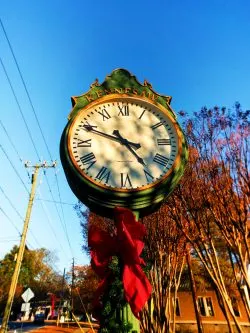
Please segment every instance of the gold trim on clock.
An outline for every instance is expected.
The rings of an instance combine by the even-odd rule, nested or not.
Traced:
[[[125,192],[123,193],[133,192],[144,191],[157,186],[164,182],[174,170],[180,166],[181,162],[182,149],[183,135],[177,122],[168,110],[160,104],[149,99],[145,97],[140,97],[137,95],[115,94],[110,94],[99,98],[92,102],[78,112],[76,116],[73,118],[68,131],[67,140],[67,147],[72,164],[80,175],[96,186],[112,192]],[[122,99],[129,101],[134,102],[135,100],[145,102],[150,105],[157,107],[170,121],[176,133],[177,137],[177,141],[178,149],[175,160],[173,164],[166,174],[159,179],[149,184],[135,188],[122,188],[110,186],[101,183],[96,181],[91,177],[90,177],[83,172],[77,163],[73,154],[70,142],[74,125],[82,114],[90,109],[103,103],[107,102],[118,101],[116,100],[122,101]]]

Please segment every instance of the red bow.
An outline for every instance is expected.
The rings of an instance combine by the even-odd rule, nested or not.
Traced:
[[[91,226],[89,230],[88,241],[91,251],[91,263],[92,267],[102,280],[99,284],[96,294],[96,301],[94,304],[95,310],[100,310],[101,305],[100,304],[99,299],[108,286],[109,281],[109,277],[111,273],[108,266],[112,259],[112,256],[117,255],[122,259],[123,265],[123,271],[122,275],[125,299],[129,304],[134,315],[138,318],[139,314],[149,297],[152,289],[151,285],[143,271],[140,265],[145,263],[140,257],[144,244],[142,240],[146,233],[145,227],[141,223],[136,222],[134,214],[129,209],[121,208],[115,208],[114,212],[117,234],[113,236],[95,226]]]

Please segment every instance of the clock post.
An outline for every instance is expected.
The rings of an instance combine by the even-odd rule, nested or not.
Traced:
[[[137,222],[132,212],[136,212],[137,221],[139,215],[144,216],[156,210],[164,199],[173,191],[183,174],[188,155],[188,150],[185,137],[177,121],[175,113],[170,107],[171,97],[158,94],[146,80],[142,84],[131,73],[124,69],[117,69],[105,78],[104,82],[100,84],[97,79],[91,86],[88,92],[80,96],[72,97],[72,103],[73,107],[69,115],[68,122],[62,135],[60,146],[60,156],[67,180],[74,194],[92,211],[102,216],[115,218],[116,234],[113,238],[109,235],[103,235],[100,231],[91,231],[92,238],[89,242],[98,255],[99,246],[94,240],[97,232],[99,239],[108,239],[107,248],[113,244],[117,244],[108,255],[107,260],[117,253],[117,248],[121,248],[121,243],[124,248],[118,255],[123,263],[123,275],[130,262],[134,262],[131,270],[138,273],[128,273],[128,279],[134,279],[145,293],[143,302],[136,300],[129,303],[134,314],[138,317],[141,310],[149,295],[150,286],[139,264],[142,260],[140,256],[142,249],[142,238],[145,233],[144,226]],[[126,289],[126,280],[123,276],[124,294],[127,301],[131,295],[131,288]],[[133,330],[139,332],[139,321],[133,319]],[[128,317],[127,306],[122,315]],[[124,253],[131,254],[125,258]],[[138,233],[133,232],[137,227]],[[109,279],[103,280],[106,284]],[[140,251],[134,250],[140,247]],[[128,244],[133,246],[127,248]],[[132,288],[136,295],[136,290]]]

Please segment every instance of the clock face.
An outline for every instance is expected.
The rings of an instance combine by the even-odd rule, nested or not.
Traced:
[[[97,103],[93,103],[87,108],[80,111],[74,119],[69,129],[68,142],[68,147],[71,160],[78,172],[90,181],[97,185],[111,190],[120,191],[134,191],[143,190],[153,186],[165,179],[171,172],[178,157],[179,148],[178,127],[173,117],[164,111],[163,107],[159,107],[141,98],[125,97],[118,96],[116,97],[102,98]]]

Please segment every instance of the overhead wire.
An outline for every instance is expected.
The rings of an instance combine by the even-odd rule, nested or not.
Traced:
[[[6,213],[0,205],[0,210],[10,223],[11,223],[18,233],[21,238],[21,233],[16,225],[12,220]]]
[[[34,149],[38,158],[39,161],[40,159],[40,158],[34,141],[30,130],[23,113],[21,106],[19,102],[16,94],[12,84],[10,78],[8,74],[5,66],[3,62],[1,56],[0,58],[0,62],[6,77],[12,92],[15,100],[17,104],[19,111],[23,120],[27,131],[31,141]]]
[[[9,39],[6,31],[3,24],[1,19],[0,18],[0,23],[6,39],[12,55],[18,71],[23,85],[25,90],[30,104],[37,122],[39,128],[44,142],[46,146],[46,147],[52,162],[52,157],[49,151],[49,149],[44,135],[41,127],[33,104],[29,93],[24,79],[18,63],[13,49]],[[36,151],[36,148],[35,149]]]
[[[1,186],[0,184],[0,190],[3,194],[6,199],[9,203],[20,219],[23,221],[23,218],[12,202],[6,194],[2,187]]]
[[[16,230],[21,238],[22,234],[19,230],[15,223],[13,221],[7,214],[0,205],[0,210],[2,213],[12,225]],[[30,242],[27,242],[28,246],[31,247],[32,247],[32,246]]]
[[[6,194],[1,186],[0,185],[0,189],[4,196],[11,206],[15,211],[19,218],[23,221],[23,219],[21,215],[14,205],[10,199]],[[11,223],[18,233],[21,238],[21,233],[16,225],[13,221],[2,208],[1,206],[0,209],[0,210],[4,215]],[[40,249],[41,248],[43,247],[41,245],[35,236],[30,227],[29,230],[34,240]],[[26,241],[26,242],[31,249],[35,250],[35,247],[29,242],[31,241]],[[54,271],[58,271],[58,267],[57,269],[52,263],[52,269],[53,267]],[[0,240],[1,243],[3,243],[2,238],[4,237],[1,237]],[[8,242],[7,238],[4,242]],[[20,241],[20,239],[16,240],[14,241]],[[13,241],[15,240],[10,240]],[[58,240],[57,241],[59,244]]]
[[[7,195],[1,185],[0,186],[0,190],[4,196],[6,200],[7,200],[22,222],[24,221],[24,219],[13,203]],[[0,207],[0,210],[3,214],[13,226],[15,228],[21,238],[21,233],[16,225],[3,209],[4,208]],[[0,121],[5,133],[12,144],[12,146],[17,155],[18,155],[20,162],[22,162],[22,159],[21,159],[17,149],[16,148],[9,135],[7,135],[7,132],[3,124],[0,119]],[[34,240],[40,249],[41,248],[42,248],[41,244],[40,244],[32,230],[30,226],[29,230]],[[1,243],[5,242],[9,242],[20,241],[20,239],[7,239],[3,240],[0,238]],[[31,249],[35,249],[28,240],[26,242]],[[52,265],[54,271],[59,271],[57,270],[59,269]],[[6,152],[3,148],[2,146],[1,146],[7,158],[8,156]],[[23,180],[22,179],[20,175],[19,174],[21,182]],[[10,163],[12,163],[10,159],[8,159]],[[57,242],[59,243],[57,239],[56,237]],[[29,172],[28,175],[29,177]]]
[[[5,198],[9,203],[10,205],[16,213],[22,222],[24,221],[24,219],[19,212],[10,199],[5,192],[1,186],[0,184],[0,190],[3,194]],[[39,242],[33,232],[30,226],[29,229],[29,230],[34,240],[38,246],[38,247],[42,247],[40,243],[39,245]]]
[[[0,123],[2,128],[8,139],[13,149],[18,157],[19,160],[22,164],[23,162],[23,160],[15,146],[10,136],[3,123],[0,118]],[[31,178],[27,169],[28,168],[25,168],[27,172],[28,178],[31,179]]]
[[[24,79],[20,68],[18,63],[13,49],[1,19],[0,18],[0,23],[9,47],[15,63],[19,74],[26,93],[33,112],[38,126],[46,148],[52,162],[52,156],[47,143],[42,129],[38,118],[33,104]],[[16,101],[19,107],[19,110],[21,113],[31,140],[35,150],[37,156],[39,161],[39,155],[35,145],[31,134],[21,108],[10,80],[8,74],[4,65],[1,59],[2,58],[0,58],[2,66]],[[64,211],[63,212],[63,207],[61,204],[61,208],[63,220],[62,220],[58,210],[57,206],[55,205],[59,219],[63,227],[66,237],[72,256],[74,256],[73,251],[71,246],[67,229],[66,225]],[[61,198],[57,174],[55,173],[56,180],[59,198],[60,203],[61,202]],[[52,201],[55,201],[54,197],[51,190],[47,177],[46,178],[46,182],[48,186],[50,194],[52,198]],[[46,177],[46,173],[44,169],[44,173]]]
[[[22,159],[17,150],[10,136],[3,123],[0,118],[0,123],[2,128],[6,135],[11,145],[18,157],[20,161],[21,163],[22,161]]]
[[[23,217],[21,215],[12,202],[3,189],[0,184],[0,190],[3,194],[4,196],[16,213],[21,220],[24,221]],[[32,235],[32,236],[38,245],[39,247],[43,247],[39,243],[32,230],[29,228]],[[12,143],[13,148],[17,155],[17,156],[21,156],[20,155],[18,152],[18,151],[13,142]],[[64,249],[62,247],[55,234],[55,238],[62,249],[64,252]],[[50,222],[50,219],[47,217],[48,218],[48,222],[52,229],[52,226]],[[9,135],[7,136],[10,141],[12,141]],[[7,154],[5,150],[4,151],[7,158]],[[22,179],[20,175],[20,179],[22,182]],[[7,133],[6,129],[5,132],[6,133]],[[21,158],[20,161],[22,161]],[[64,253],[65,255],[65,252]]]
[[[0,240],[0,243],[5,243],[16,242],[20,240],[18,239],[10,239],[8,240]]]
[[[51,230],[53,234],[59,245],[66,257],[69,257],[66,254],[64,249],[60,242],[59,243],[58,238],[54,229],[52,225],[53,224],[48,210],[46,206],[43,201],[44,200],[41,200],[41,204],[46,217],[47,217],[47,220]],[[38,188],[37,191],[40,197],[42,197],[41,191],[38,186]]]
[[[14,165],[12,161],[10,159],[8,155],[2,145],[0,143],[0,147],[2,151],[11,165],[14,171],[19,179],[23,185],[23,186],[28,194],[29,194],[29,191],[27,187],[21,177]]]
[[[65,217],[64,213],[63,206],[64,205],[60,204],[63,220],[65,228],[67,240],[71,251],[72,257],[74,257],[73,251],[71,246],[68,233],[67,229],[66,220],[65,222]],[[59,198],[59,202],[63,201],[61,200],[61,196],[59,186],[58,178],[56,172],[55,174],[56,182],[58,193]]]
[[[15,91],[12,84],[7,72],[7,71],[2,61],[1,57],[0,56],[0,61],[8,82],[12,91],[14,97],[18,106],[18,108],[21,114],[23,120],[25,124],[26,130],[27,130],[34,149],[36,153],[38,160],[40,160],[39,154],[35,144],[30,130],[23,113],[21,106],[15,93]],[[67,240],[69,243],[69,239],[68,235],[65,221],[62,221],[59,211],[57,206],[55,206],[61,223],[63,226],[63,230],[65,230]],[[52,198],[52,201],[55,201],[50,185],[48,181],[47,176],[46,178],[46,182],[49,189],[50,194]],[[46,171],[44,169],[43,172],[46,176]],[[72,250],[72,248],[70,244],[69,245],[71,252]],[[50,151],[49,154],[52,161],[52,157],[50,153]],[[1,20],[0,20],[2,27],[3,27]],[[57,187],[59,188],[58,185],[58,181],[57,183]],[[40,129],[40,125],[39,123],[39,127]],[[26,187],[26,191],[28,191],[27,189]],[[42,136],[44,137],[43,133]],[[46,145],[47,147],[47,142]],[[6,156],[8,159],[7,155]]]
[[[57,206],[55,203],[55,206],[59,219],[64,231],[69,247],[69,248],[71,252],[72,257],[74,257],[72,248],[70,242],[67,229],[65,219],[63,221],[62,219]],[[45,179],[48,186],[51,197],[53,202],[55,202],[56,201],[54,197],[50,186],[48,182],[48,180],[46,176],[45,169],[44,171]]]
[[[43,200],[41,201],[53,203],[66,205],[75,206],[76,204],[75,203],[71,203],[63,202],[55,201],[44,199],[37,198],[35,199],[39,201]]]

